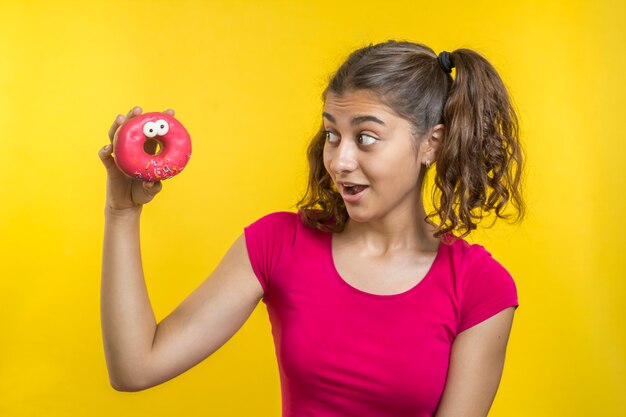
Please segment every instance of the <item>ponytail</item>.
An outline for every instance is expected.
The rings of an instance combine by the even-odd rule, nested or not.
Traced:
[[[443,111],[442,121],[446,128],[446,136],[437,155],[435,185],[440,194],[439,203],[433,194],[436,211],[426,216],[427,221],[438,214],[441,222],[434,237],[456,230],[462,231],[460,237],[467,236],[487,213],[495,211],[496,218],[511,219],[503,212],[509,200],[518,211],[513,222],[521,222],[525,211],[521,188],[522,170],[522,150],[519,140],[518,120],[505,86],[495,69],[483,56],[469,49],[459,49],[449,54],[449,58],[456,71]]]

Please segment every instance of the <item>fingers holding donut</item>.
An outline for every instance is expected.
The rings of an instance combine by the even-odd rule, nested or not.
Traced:
[[[117,115],[112,124],[109,130],[108,135],[110,143],[99,150],[98,154],[107,171],[107,207],[117,210],[122,210],[138,206],[140,204],[150,201],[160,189],[158,186],[155,190],[154,185],[148,186],[147,190],[140,190],[143,186],[142,181],[130,178],[119,169],[113,156],[114,150],[113,144],[120,127],[129,119],[137,116],[141,114],[141,108],[137,106],[131,109],[125,116],[121,114]]]
[[[107,193],[107,200],[109,207],[120,208],[127,208],[147,203],[163,188],[160,180],[170,178],[182,171],[191,156],[191,144],[188,132],[180,122],[173,117],[175,113],[173,109],[162,111],[142,114],[142,108],[136,105],[124,117],[121,113],[115,118],[107,134],[111,143],[100,150],[99,155],[108,172]]]

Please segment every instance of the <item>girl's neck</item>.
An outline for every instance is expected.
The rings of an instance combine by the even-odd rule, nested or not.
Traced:
[[[394,217],[362,223],[349,219],[342,234],[343,239],[351,244],[361,246],[375,254],[391,254],[399,252],[436,252],[439,246],[440,239],[432,236],[436,228],[424,221],[426,214],[420,200],[418,209],[405,213],[396,213]]]

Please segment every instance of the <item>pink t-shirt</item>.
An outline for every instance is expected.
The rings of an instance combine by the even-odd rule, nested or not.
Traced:
[[[322,232],[304,225],[296,213],[276,212],[263,217],[245,228],[246,243],[252,267],[264,290],[263,301],[267,306],[279,369],[281,385],[283,417],[422,417],[434,415],[444,389],[452,343],[458,333],[481,322],[508,307],[518,305],[516,286],[510,274],[483,246],[460,239],[449,245],[442,242],[432,266],[426,275],[416,286],[400,294],[382,295],[361,291],[344,281],[334,266],[331,243],[333,234]]]

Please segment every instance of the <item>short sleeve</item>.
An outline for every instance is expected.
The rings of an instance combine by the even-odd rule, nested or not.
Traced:
[[[475,245],[477,248],[476,253],[472,258],[463,279],[461,299],[459,333],[489,318],[507,308],[512,306],[519,307],[516,284],[511,274],[480,245]]]
[[[271,285],[271,277],[273,272],[286,254],[286,252],[292,243],[296,225],[297,217],[296,213],[286,212],[275,212],[262,217],[244,228],[244,232],[248,254],[252,268],[260,283],[264,291],[264,298],[266,298]]]

